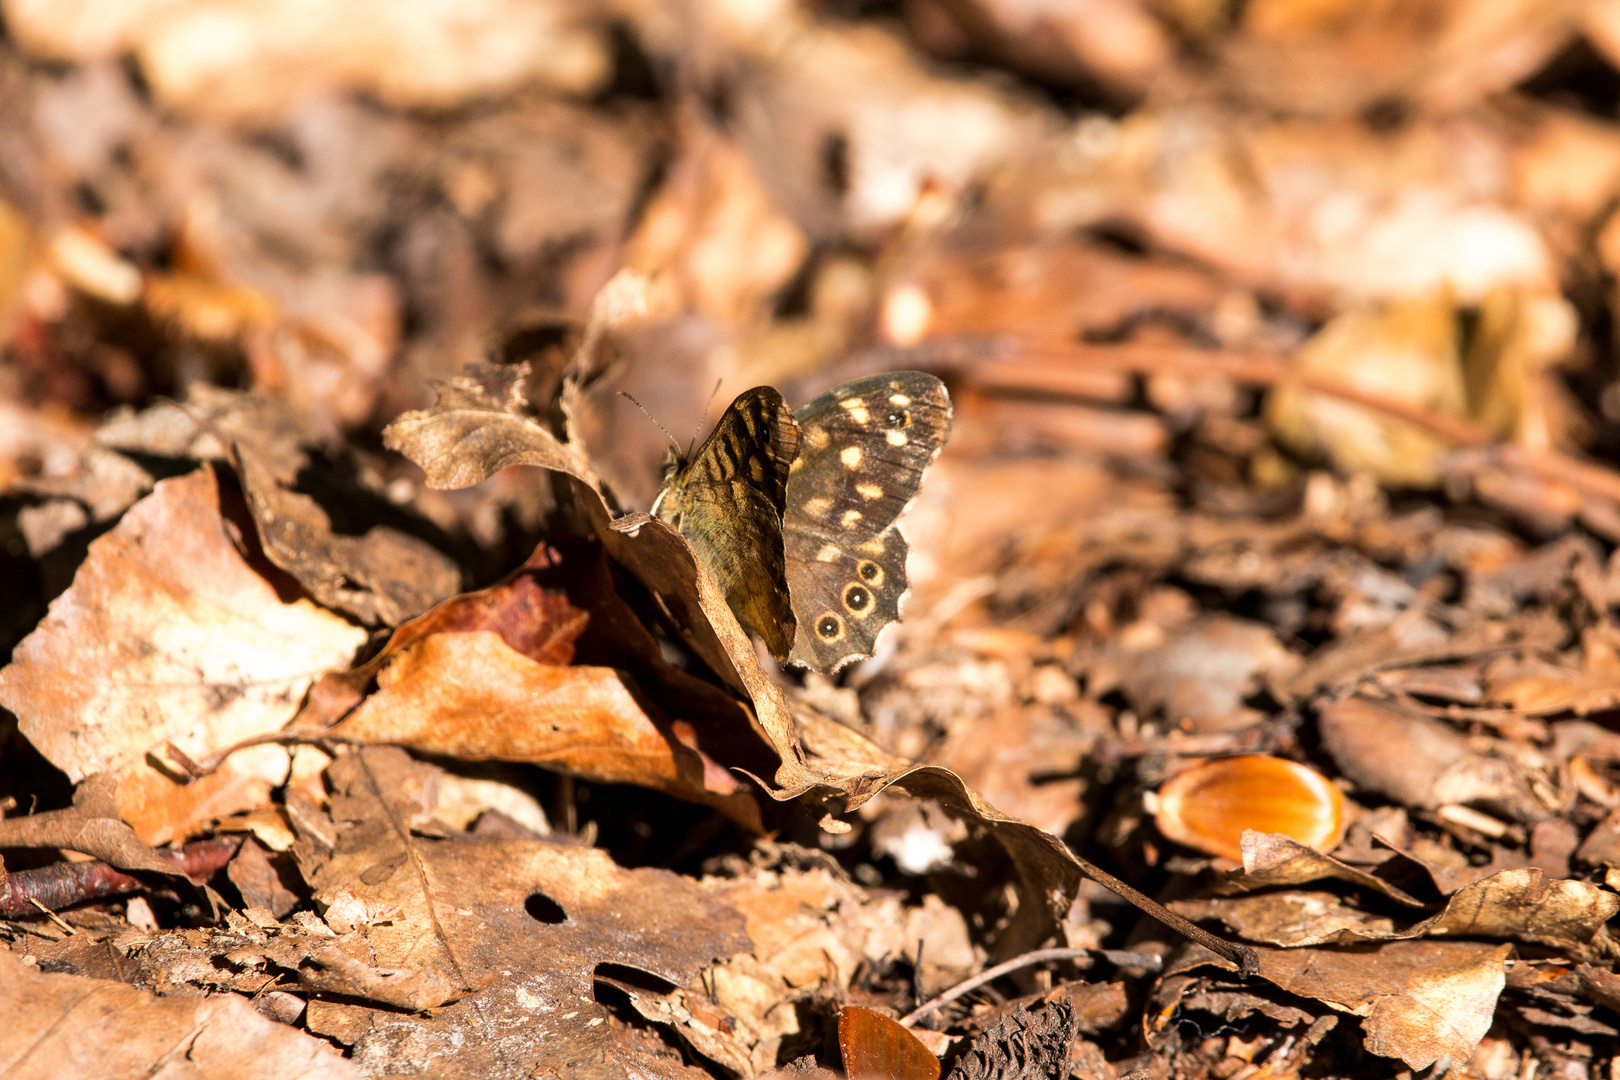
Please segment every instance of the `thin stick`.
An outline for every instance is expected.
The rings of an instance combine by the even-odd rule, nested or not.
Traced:
[[[1126,883],[1075,853],[1071,852],[1071,856],[1079,865],[1082,872],[1176,932],[1236,965],[1242,977],[1247,978],[1259,973],[1259,956],[1251,947],[1224,940],[1199,927],[1155,901]]]
[[[910,1027],[923,1017],[993,980],[1021,968],[1052,961],[1087,958],[1099,952],[1116,964],[1156,969],[1160,964],[1158,958],[1143,954],[1076,947],[1054,947],[1030,951],[972,976],[915,1009],[898,1022],[903,1026]]]
[[[76,934],[77,930],[67,923],[54,912],[45,906],[36,898],[30,897],[28,899],[31,904],[70,935]]]

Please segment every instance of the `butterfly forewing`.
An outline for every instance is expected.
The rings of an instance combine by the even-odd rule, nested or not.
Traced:
[[[877,535],[895,521],[915,496],[925,471],[943,444],[950,423],[950,401],[942,383],[934,376],[918,372],[900,372],[854,380],[818,397],[793,411],[801,429],[801,449],[789,476],[785,519],[791,529],[843,542],[857,542]]]
[[[689,460],[676,462],[655,505],[655,515],[678,528],[722,590],[732,610],[744,628],[758,635],[776,657],[786,657],[795,636],[794,618],[785,576],[785,554],[781,520],[789,468],[799,450],[799,430],[780,393],[770,387],[756,387],[739,396],[722,416],[709,437]]]
[[[797,628],[789,661],[821,671],[833,671],[854,659],[871,656],[880,630],[897,619],[907,586],[906,567],[907,543],[894,523],[916,495],[926,470],[948,435],[951,412],[949,396],[939,379],[921,372],[898,372],[855,380],[818,397],[793,412],[801,428],[802,448],[788,478],[783,524],[787,577]]]

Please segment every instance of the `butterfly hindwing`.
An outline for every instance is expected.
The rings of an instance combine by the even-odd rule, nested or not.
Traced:
[[[907,542],[898,527],[892,527],[852,548],[830,544],[813,545],[804,533],[785,533],[787,581],[798,626],[788,661],[815,670],[831,673],[856,658],[871,656],[881,629],[900,618],[900,604],[908,588],[906,573]]]
[[[916,495],[927,468],[942,447],[949,429],[952,408],[944,385],[934,376],[919,372],[897,372],[851,381],[810,401],[793,413],[801,428],[801,451],[788,476],[783,524],[787,578],[797,628],[789,661],[821,671],[832,671],[855,659],[871,656],[880,630],[899,618],[899,608],[907,588],[906,565],[907,543],[894,523]]]
[[[759,636],[775,656],[786,658],[795,636],[794,616],[787,585],[782,515],[789,469],[799,450],[799,430],[780,393],[769,387],[756,387],[739,396],[722,416],[710,436],[689,460],[673,462],[653,513],[677,528],[715,579],[742,626]]]

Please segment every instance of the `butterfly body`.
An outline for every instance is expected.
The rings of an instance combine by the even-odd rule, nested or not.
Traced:
[[[739,396],[722,416],[711,435],[694,454],[666,458],[665,484],[652,508],[653,515],[678,529],[716,580],[742,626],[763,639],[774,655],[786,656],[795,633],[794,619],[785,584],[785,558],[781,518],[789,469],[799,450],[800,432],[780,393],[769,387],[756,387]]]
[[[736,398],[697,453],[666,459],[664,485],[652,513],[678,529],[719,584],[740,624],[760,637],[777,659],[828,673],[872,653],[880,630],[898,619],[905,592],[907,544],[895,522],[915,496],[948,431],[951,414],[949,397],[939,379],[921,372],[898,372],[853,380],[789,412],[779,392],[759,386]]]

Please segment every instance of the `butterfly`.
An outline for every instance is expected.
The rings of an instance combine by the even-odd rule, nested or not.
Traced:
[[[828,673],[873,653],[880,630],[898,619],[906,587],[907,542],[894,523],[919,491],[926,469],[944,444],[952,414],[948,394],[938,378],[918,371],[876,375],[846,383],[789,413],[778,391],[758,386],[735,399],[696,454],[666,457],[664,485],[652,513],[677,528],[716,579],[742,626],[759,636],[778,660]]]

